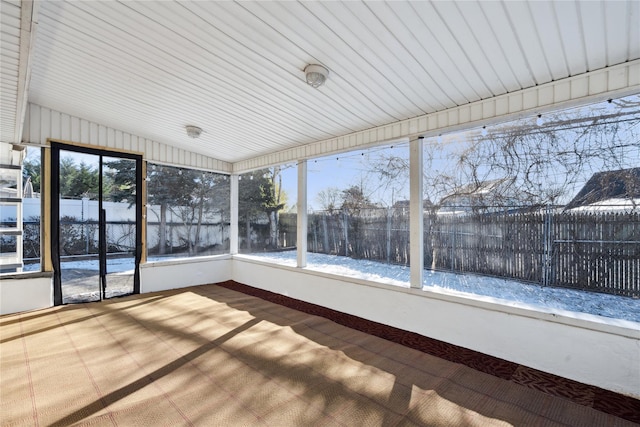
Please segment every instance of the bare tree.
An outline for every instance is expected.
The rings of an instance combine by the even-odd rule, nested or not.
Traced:
[[[426,141],[424,148],[424,163],[425,195],[437,206],[454,199],[462,201],[472,199],[479,205],[486,206],[518,205],[537,206],[548,204],[566,203],[595,172],[638,167],[640,156],[640,145],[638,137],[640,118],[640,97],[632,97],[607,103],[604,109],[584,108],[545,115],[543,123],[525,119],[495,126],[487,131],[476,130],[453,135],[442,142],[435,138]],[[488,185],[499,181],[500,185]]]
[[[338,208],[341,198],[341,191],[336,187],[329,187],[324,190],[321,190],[317,195],[317,200],[321,207],[321,209],[331,213]]]
[[[546,114],[538,120],[528,118],[493,126],[488,129],[478,129],[425,140],[423,145],[424,161],[423,175],[424,185],[425,215],[428,220],[425,233],[435,238],[432,227],[437,222],[438,214],[457,209],[482,212],[516,206],[536,209],[544,205],[566,204],[594,174],[604,171],[619,171],[640,166],[640,96],[634,96],[593,106]],[[403,181],[409,172],[409,162],[389,151],[381,153],[371,168],[379,185],[393,187]],[[635,188],[634,173],[615,174],[627,178],[626,188]],[[615,181],[602,181],[604,185],[614,185]],[[432,253],[434,263],[437,254]]]

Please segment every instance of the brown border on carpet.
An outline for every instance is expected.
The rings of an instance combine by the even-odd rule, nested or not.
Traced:
[[[485,373],[555,396],[565,398],[575,403],[640,424],[640,400],[597,387],[585,384],[531,368],[445,342],[331,309],[232,281],[216,283],[216,285],[256,297],[309,314],[326,318],[344,326],[370,334],[455,363],[459,363]]]

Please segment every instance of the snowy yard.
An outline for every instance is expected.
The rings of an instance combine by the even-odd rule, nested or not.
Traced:
[[[425,270],[422,289],[443,294],[454,295],[511,306],[534,309],[538,311],[561,314],[574,313],[583,313],[618,319],[640,322],[640,299],[560,288],[548,287],[491,277],[468,274],[462,274]],[[363,260],[357,260],[346,257],[307,253],[307,269],[368,280],[409,288],[410,271],[408,267]],[[250,258],[295,267],[296,263],[296,251],[291,251],[244,255]]]
[[[425,270],[422,289],[442,294],[454,295],[511,306],[532,309],[543,312],[562,314],[572,312],[571,316],[576,317],[576,313],[583,313],[636,322],[640,322],[640,299],[560,288],[548,287],[491,277],[468,274],[459,274]],[[311,270],[357,278],[408,288],[409,284],[410,272],[408,267],[365,260],[357,260],[346,257],[307,253],[307,268]],[[296,251],[284,251],[280,252],[243,255],[249,258],[294,267],[296,266]],[[108,273],[127,273],[133,270],[133,260],[129,258],[108,260]],[[64,263],[63,268],[77,268],[98,271],[98,265],[97,261],[73,261]],[[26,265],[24,271],[37,271],[39,264]],[[162,261],[162,258],[150,258],[149,262]]]

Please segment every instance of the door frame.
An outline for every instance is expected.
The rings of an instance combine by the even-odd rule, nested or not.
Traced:
[[[102,157],[120,158],[134,160],[136,164],[136,241],[133,294],[140,294],[140,265],[143,250],[142,233],[144,225],[143,220],[143,155],[75,145],[51,141],[50,194],[51,207],[50,246],[53,269],[53,289],[54,305],[58,306],[63,304],[59,245],[60,229],[60,150],[70,151],[100,156],[100,178],[100,185],[99,212],[102,212]],[[103,283],[101,279],[100,284],[100,296],[103,300]],[[100,259],[104,258],[101,252]]]

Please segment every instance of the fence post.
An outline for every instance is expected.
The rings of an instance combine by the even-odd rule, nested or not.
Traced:
[[[322,229],[323,243],[323,253],[327,254],[331,253],[331,250],[329,244],[329,235],[327,223],[327,215],[326,211],[322,211],[322,223],[323,231]],[[332,233],[333,235],[333,231],[332,229]]]
[[[313,233],[314,237],[313,252],[317,253],[321,251],[318,250],[318,243],[317,234],[318,232],[316,223],[314,223],[313,226]]]
[[[85,238],[85,254],[89,254],[90,244],[89,228],[88,225],[90,216],[89,213],[89,198],[84,196],[81,200],[81,211],[82,233]],[[85,211],[86,213],[86,220],[85,217]]]
[[[348,248],[349,244],[348,239],[348,215],[346,211],[343,212],[344,226],[345,248],[345,256],[349,257]]]
[[[451,237],[451,241],[450,260],[450,267],[451,271],[455,271],[455,257],[456,247],[455,249],[456,241],[457,223],[456,223],[452,223],[449,224],[453,226],[450,233]]]
[[[392,217],[392,208],[388,206],[387,211],[387,233],[386,238],[387,236],[386,243],[386,262],[390,264],[391,244],[391,239]]]
[[[82,225],[82,234],[84,235],[85,239],[85,253],[87,256],[90,252],[90,241],[89,230],[90,232],[88,221],[90,220],[86,219],[88,220],[83,220]]]
[[[545,209],[543,227],[543,270],[542,274],[543,286],[551,286],[552,263],[553,229],[552,224],[553,220],[551,207],[548,204]]]

